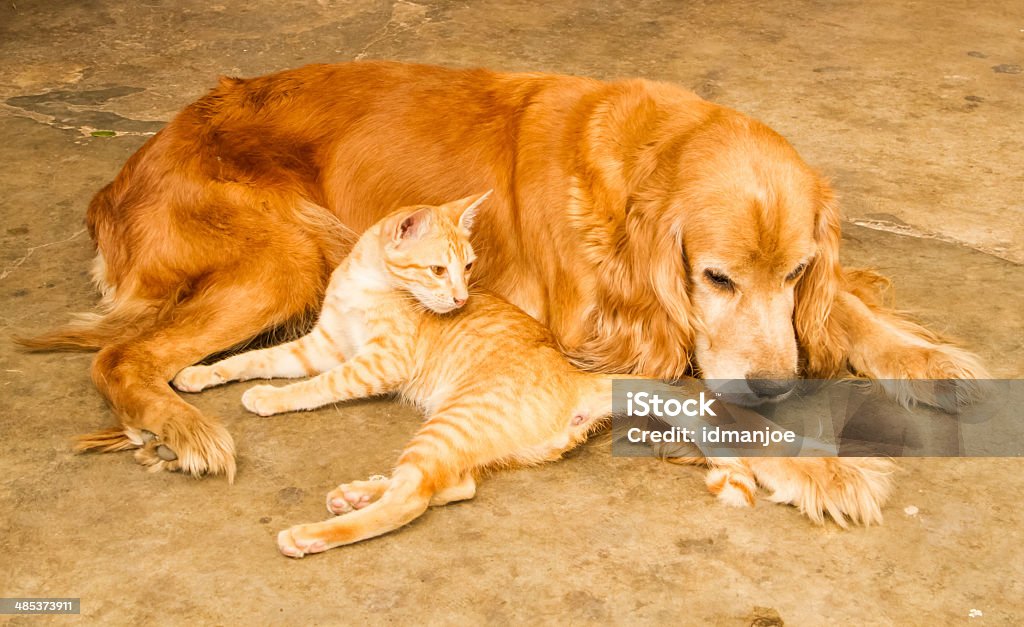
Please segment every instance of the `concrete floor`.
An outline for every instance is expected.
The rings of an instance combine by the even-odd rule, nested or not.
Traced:
[[[76,457],[69,452],[69,438],[112,420],[88,378],[89,355],[22,355],[13,350],[8,333],[43,330],[96,302],[85,272],[92,252],[81,222],[87,200],[170,115],[210,87],[218,74],[254,75],[310,62],[376,58],[672,80],[760,118],[790,138],[807,159],[831,176],[845,203],[847,263],[873,265],[894,278],[900,304],[977,350],[1001,378],[1024,375],[1024,132],[1024,4],[1008,0],[988,3],[774,2],[754,12],[749,3],[587,2],[568,0],[543,8],[525,2],[251,1],[233,6],[186,0],[164,9],[139,3],[20,1],[0,5],[0,295],[0,596],[81,596],[83,615],[109,623],[210,623],[509,622],[666,622],[740,624],[821,624],[942,624],[965,621],[975,608],[989,624],[1024,622],[1024,460],[903,460],[884,527],[849,531],[814,526],[791,509],[763,503],[751,510],[725,509],[706,494],[700,472],[648,460],[611,458],[606,446],[588,446],[561,464],[499,475],[483,484],[475,501],[435,510],[397,534],[296,562],[279,556],[272,538],[278,529],[323,516],[322,494],[340,481],[385,472],[418,420],[409,409],[381,400],[268,420],[244,413],[237,384],[194,397],[202,410],[221,415],[235,436],[240,454],[238,483],[146,474],[126,455]],[[117,130],[117,137],[91,137],[92,130]]]

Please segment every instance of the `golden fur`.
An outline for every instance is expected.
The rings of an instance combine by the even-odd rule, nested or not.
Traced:
[[[537,73],[509,74],[382,62],[308,66],[254,79],[225,79],[211,93],[190,105],[134,155],[90,204],[86,222],[99,250],[97,279],[104,292],[103,314],[28,342],[37,348],[78,347],[99,349],[92,376],[130,436],[145,430],[157,435],[136,452],[140,462],[187,473],[234,473],[234,443],[225,429],[177,396],[166,382],[186,366],[316,311],[331,273],[352,245],[340,225],[360,233],[394,207],[424,202],[438,204],[489,188],[495,190],[474,233],[477,281],[542,322],[578,364],[589,369],[670,378],[690,373],[711,378],[835,376],[847,369],[871,378],[982,378],[986,372],[975,358],[878,303],[878,276],[840,267],[840,219],[829,187],[777,133],[741,114],[671,85],[641,80],[612,82]],[[902,402],[934,402],[909,382],[890,389]],[[81,442],[82,449],[118,446],[107,432]],[[820,467],[794,459],[785,472],[817,474]]]

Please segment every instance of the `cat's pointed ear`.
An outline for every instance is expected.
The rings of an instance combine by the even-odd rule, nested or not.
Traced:
[[[482,203],[492,194],[493,190],[489,190],[483,193],[471,196],[455,201],[448,203],[445,205],[453,219],[460,227],[467,230],[471,230],[477,212]]]
[[[391,237],[394,243],[398,243],[408,240],[413,240],[422,238],[428,231],[430,227],[431,217],[431,208],[427,207],[423,207],[407,213],[400,214],[394,222]]]

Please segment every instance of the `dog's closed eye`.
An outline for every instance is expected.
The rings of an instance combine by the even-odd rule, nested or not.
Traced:
[[[806,262],[797,266],[786,278],[787,282],[795,281],[797,279],[803,274],[807,266]]]
[[[714,287],[725,290],[733,290],[735,286],[732,280],[726,275],[720,271],[708,268],[704,272],[704,276]]]

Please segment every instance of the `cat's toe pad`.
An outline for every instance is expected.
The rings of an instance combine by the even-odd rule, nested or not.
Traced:
[[[380,498],[387,489],[390,483],[388,479],[383,477],[376,477],[366,481],[356,481],[341,485],[327,494],[327,510],[334,515],[341,515],[366,507]]]
[[[277,537],[277,542],[280,552],[286,556],[294,558],[301,558],[308,554],[321,552],[327,549],[326,544],[321,540],[308,536],[304,533],[306,525],[299,525],[280,531]]]

